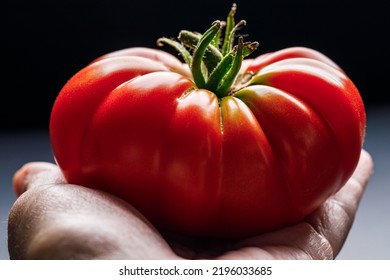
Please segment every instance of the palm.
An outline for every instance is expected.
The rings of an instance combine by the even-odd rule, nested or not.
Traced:
[[[192,238],[170,233],[160,234],[143,216],[127,203],[109,194],[75,185],[66,184],[57,166],[46,163],[29,163],[14,175],[14,185],[16,193],[20,195],[12,209],[9,219],[9,250],[11,259],[176,259],[334,259],[343,245],[353,221],[359,202],[372,171],[372,161],[368,153],[363,151],[359,165],[354,175],[344,187],[301,223],[272,232],[245,239],[231,241],[201,238]]]

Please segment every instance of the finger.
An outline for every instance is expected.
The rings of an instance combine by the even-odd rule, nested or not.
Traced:
[[[156,229],[133,207],[117,197],[104,192],[75,185],[67,184],[58,167],[54,164],[43,162],[32,162],[25,165],[14,174],[14,184],[15,192],[20,196],[13,205],[8,220],[8,245],[11,259],[64,259],[73,258],[80,259],[165,258],[177,258]]]
[[[301,260],[314,259],[333,259],[333,254],[331,250],[329,250],[330,246],[327,240],[314,229],[309,223],[302,222],[297,224],[274,231],[241,240],[234,245],[231,250],[219,256],[217,259],[245,259],[250,260],[257,259],[257,260],[264,259]]]
[[[348,203],[354,205],[352,206],[357,206],[362,196],[370,178],[373,173],[374,163],[373,165],[373,160],[370,154],[366,150],[362,150],[361,156],[357,167],[355,171],[350,179],[347,184],[355,186],[355,192],[353,192],[353,200]],[[350,191],[354,187],[350,187],[350,189],[342,188],[339,193],[336,194],[335,198],[341,200],[341,201],[345,200],[347,196],[343,192]]]
[[[19,196],[26,191],[32,187],[47,184],[64,183],[65,180],[60,170],[57,165],[47,162],[31,162],[24,165],[17,171],[15,173],[13,177],[13,183],[14,191],[18,197]]]
[[[35,179],[27,185],[33,185],[30,189],[17,199],[11,210],[8,221],[8,246],[11,259],[168,259],[177,258],[168,245],[155,228],[133,207],[119,198],[104,192],[76,185],[66,184],[54,184],[36,185]],[[47,171],[39,169],[37,176]]]
[[[319,209],[308,217],[307,220],[320,235],[324,236],[325,240],[328,240],[333,252],[333,257],[336,257],[343,245],[352,226],[359,204],[373,171],[373,161],[370,155],[366,151],[362,150],[361,157],[357,167],[353,175],[342,189],[332,197],[325,202]]]
[[[366,188],[369,180],[373,172],[373,162],[372,158],[368,152],[364,150],[362,150],[361,156],[358,164],[353,174],[344,187],[339,190],[334,196],[330,198],[328,202],[333,206],[338,205],[348,215],[350,220],[354,219],[358,206]]]
[[[318,209],[306,218],[304,222],[283,229],[240,241],[237,245],[234,251],[228,252],[219,258],[229,259],[238,257],[242,258],[259,259],[271,258],[284,259],[331,259],[335,258],[345,241],[348,233],[352,225],[359,203],[373,171],[373,162],[371,156],[366,151],[362,150],[361,157],[355,172],[346,185],[335,195],[329,199]]]

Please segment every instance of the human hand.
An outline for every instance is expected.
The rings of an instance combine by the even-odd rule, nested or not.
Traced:
[[[28,163],[14,174],[14,188],[18,198],[13,206],[9,217],[8,234],[8,245],[11,259],[334,259],[342,248],[353,222],[360,201],[373,170],[373,163],[370,155],[363,150],[356,171],[344,187],[302,222],[279,230],[240,240],[224,240],[187,237],[171,233],[161,233],[156,229],[132,206],[120,199],[104,192],[66,183],[58,167],[54,164],[40,162]]]

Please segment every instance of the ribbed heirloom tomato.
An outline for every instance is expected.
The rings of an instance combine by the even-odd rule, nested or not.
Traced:
[[[237,6],[233,5],[226,22],[216,21],[204,34],[182,31],[177,41],[165,38],[160,38],[159,43],[173,46],[187,63],[162,50],[147,48],[130,48],[107,54],[97,59],[74,75],[62,88],[53,106],[50,122],[50,138],[55,159],[69,182],[103,190],[121,197],[135,207],[158,228],[197,236],[244,237],[268,231],[300,221],[344,185],[356,167],[362,146],[366,123],[364,106],[358,90],[342,69],[324,55],[312,49],[301,47],[293,47],[262,55],[252,59],[247,58],[257,47],[257,43],[243,42],[242,36],[234,46],[235,30],[245,21],[233,22]],[[218,45],[223,29],[224,41]]]

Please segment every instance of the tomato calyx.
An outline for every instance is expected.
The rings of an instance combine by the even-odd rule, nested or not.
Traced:
[[[236,25],[234,17],[238,6],[234,3],[225,22],[217,20],[212,23],[211,27],[202,34],[184,30],[179,33],[178,40],[175,40],[164,37],[159,39],[157,42],[159,46],[166,44],[176,49],[190,68],[194,82],[198,88],[206,89],[212,91],[220,98],[233,94],[235,86],[243,60],[257,49],[259,42],[244,42],[243,36],[239,36],[237,45],[233,45],[237,29],[246,24],[245,20],[241,20]],[[222,29],[226,30],[221,44]]]

